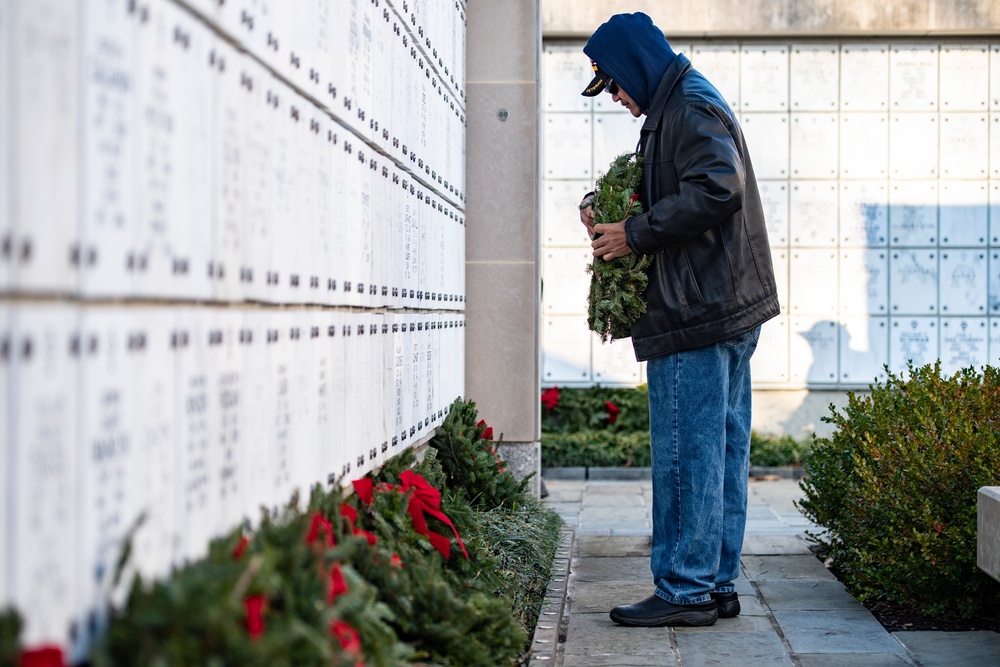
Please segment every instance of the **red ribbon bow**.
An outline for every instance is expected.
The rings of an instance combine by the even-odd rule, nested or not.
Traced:
[[[337,620],[330,624],[330,632],[338,641],[342,649],[348,654],[361,655],[361,643],[359,634],[357,630],[347,623],[341,620]],[[355,663],[355,667],[365,667],[364,661],[359,659]]]
[[[400,487],[404,492],[413,490],[407,508],[417,532],[427,536],[432,544],[447,560],[450,556],[450,539],[429,529],[425,515],[429,515],[442,521],[451,528],[467,560],[467,552],[456,528],[440,508],[441,498],[440,492],[429,484],[421,475],[411,470],[406,470],[399,476],[402,483]]]
[[[60,647],[53,645],[46,645],[37,648],[22,652],[19,658],[19,667],[64,667],[65,663],[63,652]]]
[[[330,574],[329,588],[327,598],[328,603],[332,603],[341,595],[348,592],[349,589],[340,564],[336,563],[332,568]]]
[[[550,411],[558,405],[560,398],[560,393],[558,387],[551,387],[543,392],[541,396],[541,401],[546,410]]]
[[[309,531],[307,535],[307,543],[313,544],[319,540],[321,536],[325,533],[326,539],[326,544],[332,549],[335,545],[332,526],[329,521],[318,512],[312,515]]]
[[[247,597],[244,601],[246,616],[247,628],[251,638],[257,639],[264,631],[263,611],[264,607],[265,599],[263,595],[254,595]]]

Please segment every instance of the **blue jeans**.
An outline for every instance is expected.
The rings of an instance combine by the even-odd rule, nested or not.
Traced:
[[[738,575],[746,518],[751,418],[750,359],[756,347],[760,331],[759,327],[721,343],[651,359],[646,363],[649,392],[653,491],[651,568],[656,588],[655,594],[673,604],[690,604],[709,601],[711,592],[732,592]]]

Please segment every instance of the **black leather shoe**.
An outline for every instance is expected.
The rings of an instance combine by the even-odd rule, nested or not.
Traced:
[[[732,618],[737,616],[741,613],[741,608],[737,593],[734,591],[730,592],[712,592],[711,595],[717,606],[719,618]]]
[[[715,624],[718,614],[715,601],[686,605],[677,605],[670,603],[654,594],[642,601],[634,604],[615,607],[610,613],[611,620],[621,625],[647,627],[670,626],[705,626]]]

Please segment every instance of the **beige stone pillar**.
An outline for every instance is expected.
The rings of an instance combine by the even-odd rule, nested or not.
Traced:
[[[474,0],[467,4],[467,107],[466,170],[467,178],[466,297],[466,396],[477,403],[480,415],[505,439],[501,454],[516,473],[521,475],[539,470],[539,321],[540,301],[538,165],[539,161],[538,118],[540,35],[540,0],[513,0],[497,2]],[[534,486],[537,493],[539,479],[536,475]]]

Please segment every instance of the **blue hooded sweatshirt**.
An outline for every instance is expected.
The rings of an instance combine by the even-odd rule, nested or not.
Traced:
[[[648,15],[639,12],[631,14],[616,14],[596,30],[582,50],[623,89],[644,112],[649,108],[652,98],[664,73],[676,55],[661,31],[653,23]]]

